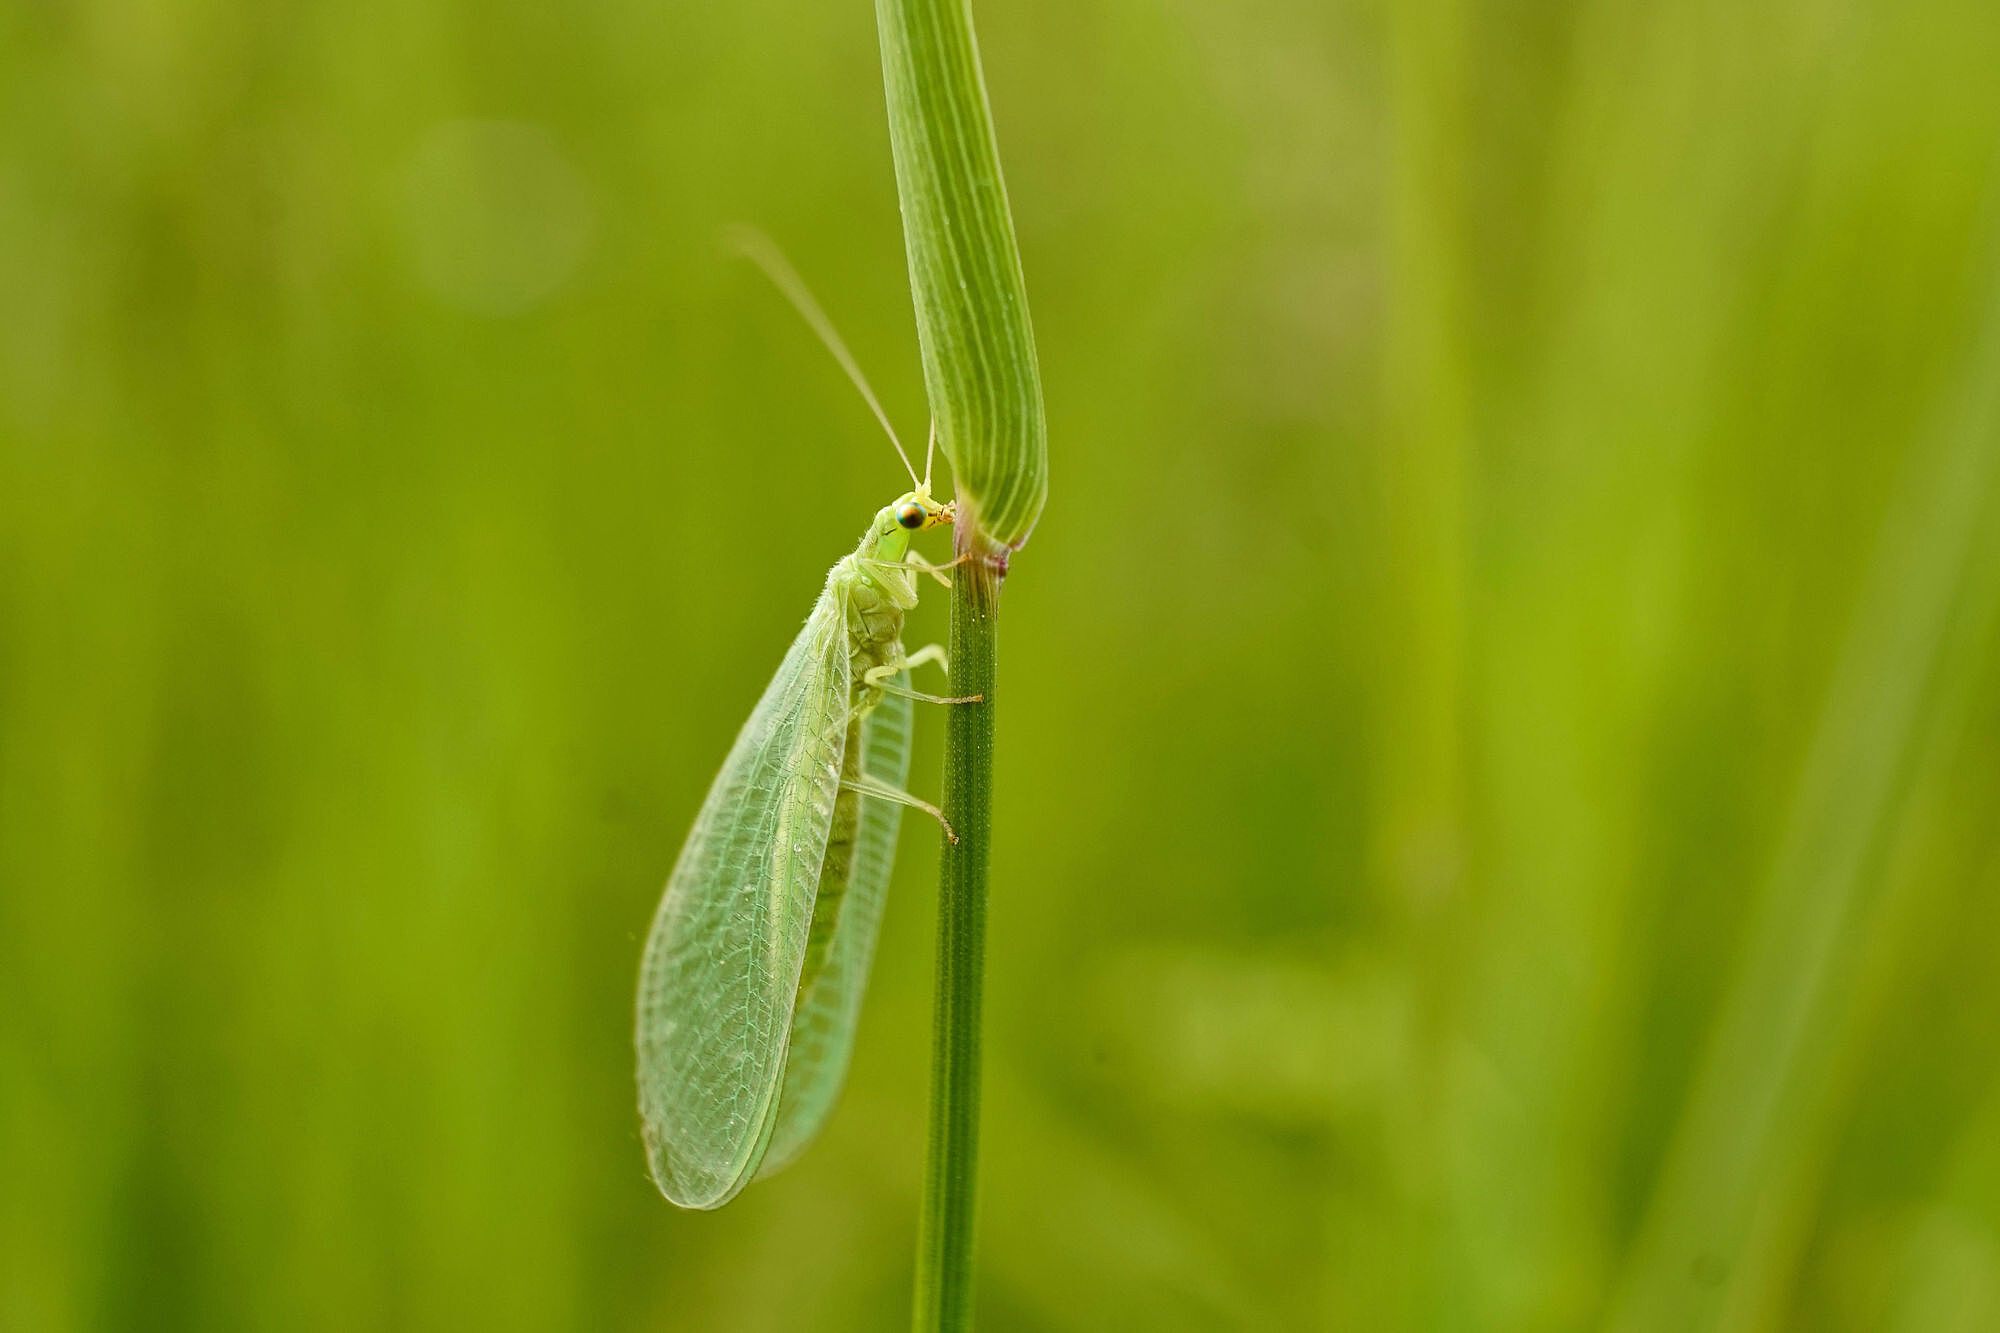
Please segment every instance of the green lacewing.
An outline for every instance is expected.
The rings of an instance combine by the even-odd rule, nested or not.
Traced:
[[[647,937],[639,977],[635,1039],[640,1113],[651,1176],[669,1200],[687,1208],[719,1208],[750,1182],[790,1164],[823,1127],[844,1080],[905,804],[945,821],[938,809],[903,792],[908,770],[913,700],[976,704],[919,693],[908,688],[908,667],[943,658],[936,647],[905,655],[900,635],[921,574],[942,575],[910,551],[913,533],[952,523],[953,507],[930,496],[928,463],[920,481],[870,387],[804,284],[770,243],[754,233],[735,238],[802,313],[863,394],[910,471],[915,488],[878,512],[854,551],[834,565],[811,613],[723,761],[672,871]]]

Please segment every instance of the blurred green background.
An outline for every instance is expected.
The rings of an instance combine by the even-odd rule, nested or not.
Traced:
[[[2000,9],[1989,0],[980,2],[978,15],[1047,381],[1053,492],[1006,596],[979,1297],[983,1329],[1970,1330],[2000,1327]],[[765,226],[816,286],[909,436],[924,417],[869,5],[743,4],[20,0],[0,8],[0,1329],[893,1329],[906,1320],[925,1101],[935,834],[910,821],[848,1095],[817,1150],[715,1215],[678,1214],[650,1188],[637,1135],[628,1026],[640,937],[702,791],[833,562],[905,480],[862,406],[783,301],[715,242],[723,223]],[[934,725],[912,781],[936,790]],[[942,633],[933,595],[911,640]]]

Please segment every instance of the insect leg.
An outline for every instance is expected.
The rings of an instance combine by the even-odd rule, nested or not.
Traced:
[[[935,663],[948,674],[949,666],[945,648],[940,644],[930,644],[903,658],[902,666],[907,669],[920,665]]]
[[[947,588],[952,585],[944,572],[964,562],[969,556],[960,556],[942,565],[933,564],[911,553],[900,560],[888,561],[872,558],[863,559],[858,562],[864,567],[879,571],[896,570],[910,570],[929,575]]]
[[[943,586],[950,587],[950,582],[944,572],[964,563],[971,558],[970,553],[962,554],[943,564],[934,564],[913,553],[905,557],[905,562],[920,572],[930,575]]]
[[[920,810],[936,819],[951,842],[955,844],[960,840],[941,811],[935,806],[890,784],[862,772],[852,780],[843,780],[840,784],[841,788],[855,791],[863,795],[887,800]]]
[[[933,652],[933,646],[902,662],[874,667],[863,673],[863,683],[883,692],[919,701],[944,704],[984,703],[984,694],[958,697],[939,696],[909,689],[893,683],[892,678],[913,662],[940,660],[943,651],[938,648],[936,657],[925,656]]]
[[[885,693],[899,696],[922,702],[950,705],[984,703],[985,699],[984,693],[966,696],[941,696],[912,690],[883,681],[875,686]]]

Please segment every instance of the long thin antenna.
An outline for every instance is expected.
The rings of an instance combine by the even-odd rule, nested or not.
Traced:
[[[936,425],[934,416],[930,422],[926,451],[926,465],[923,478],[922,489],[925,494],[929,494],[931,482],[933,458],[936,444]]]
[[[758,266],[808,323],[854,384],[889,437],[915,484],[921,484],[910,458],[873,391],[841,337],[804,282],[769,236],[753,227],[738,225],[725,228],[724,243]]]

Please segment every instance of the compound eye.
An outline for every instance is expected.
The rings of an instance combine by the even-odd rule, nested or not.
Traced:
[[[905,529],[916,530],[923,527],[928,517],[925,507],[914,501],[900,505],[895,514],[896,521]]]

